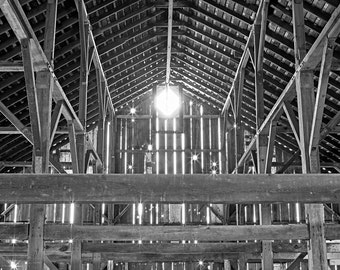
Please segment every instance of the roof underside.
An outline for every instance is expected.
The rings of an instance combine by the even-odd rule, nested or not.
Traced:
[[[172,49],[170,82],[183,86],[184,95],[201,103],[215,114],[221,113],[225,101],[228,95],[260,1],[252,0],[227,1],[223,0],[174,1]],[[85,1],[94,36],[117,114],[123,113],[130,103],[136,105],[151,96],[153,85],[165,82],[167,53],[168,2],[147,0],[135,1],[124,0],[116,1],[88,0]],[[271,0],[268,13],[268,20],[264,53],[264,64],[265,114],[269,111],[293,75],[295,67],[291,0]],[[79,66],[80,56],[78,14],[74,1],[59,0],[54,66],[57,77],[73,107],[78,111]],[[23,73],[8,73],[0,73],[0,100],[28,127],[30,122]],[[306,41],[308,50],[339,4],[339,0],[304,0]],[[338,37],[335,46],[332,71],[330,75],[323,120],[325,124],[339,111],[340,93],[340,41]],[[26,161],[31,159],[31,145],[22,135],[0,135],[0,161]],[[255,111],[254,70],[250,60],[246,68],[242,112],[242,121],[250,132],[255,132]],[[21,49],[18,41],[2,13],[0,17],[0,60],[21,60]],[[22,0],[20,2],[39,40],[43,44],[46,5],[46,0]],[[332,133],[321,142],[320,153],[322,162],[340,163],[340,133]],[[88,130],[95,126],[98,116],[98,109],[96,83],[96,72],[92,64],[89,76],[88,107]],[[285,132],[277,135],[276,143],[289,152],[294,153],[298,148],[292,132]],[[55,137],[53,147],[58,147],[66,143],[68,139],[67,134],[60,134]],[[280,125],[289,130],[289,123],[284,114],[280,120]],[[7,127],[11,124],[4,116],[0,115],[0,126]],[[317,86],[319,71],[315,71],[315,87]],[[67,126],[64,119],[58,126]],[[295,100],[292,104],[297,115]]]

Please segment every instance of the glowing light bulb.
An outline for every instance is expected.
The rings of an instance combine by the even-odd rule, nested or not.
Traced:
[[[217,171],[216,170],[212,170],[212,175],[216,175],[217,173]]]
[[[128,169],[131,170],[132,170],[133,166],[132,165],[128,165]]]
[[[199,262],[200,267],[201,266],[203,266],[203,261],[201,259]]]
[[[10,264],[10,268],[13,269],[17,269],[17,263],[13,261],[11,261]]]
[[[197,156],[196,154],[192,156],[192,160],[195,161],[199,160],[198,159],[198,154]]]
[[[152,151],[152,144],[149,144],[147,148],[149,150],[147,151]]]
[[[212,166],[216,167],[218,165],[216,164],[218,163],[214,162],[213,161]]]
[[[135,114],[136,112],[136,108],[131,108],[130,111],[131,114]]]

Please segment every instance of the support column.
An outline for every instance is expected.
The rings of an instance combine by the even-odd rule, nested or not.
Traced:
[[[87,108],[88,75],[89,71],[89,24],[86,18],[86,15],[83,9],[83,0],[75,0],[78,10],[79,22],[80,44],[81,51],[80,54],[80,73],[79,96],[79,106],[78,117],[83,127],[83,130],[78,132],[76,136],[77,153],[78,167],[79,171],[73,173],[86,173],[87,168],[85,163],[86,151],[86,130]],[[82,270],[81,249],[81,240],[75,239],[72,244],[71,255],[71,270]],[[74,211],[75,214],[74,219],[74,224],[78,225],[82,224],[82,204],[74,204]]]
[[[243,90],[244,81],[245,67],[243,67],[240,71],[239,75],[237,78],[235,84],[234,82],[235,87],[234,96],[234,120],[235,126],[234,124],[235,130],[234,129],[235,142],[235,166],[237,166],[238,162],[242,156],[244,152],[244,127],[241,121],[241,118]],[[239,167],[234,171],[237,173],[243,173],[243,167]]]
[[[301,70],[297,75],[296,82],[296,86],[298,106],[299,124],[300,144],[302,167],[302,173],[320,172],[319,163],[319,156],[317,155],[313,156],[314,161],[312,166],[309,151],[309,146],[311,139],[312,126],[314,110],[314,90],[313,71],[309,70]],[[328,270],[326,247],[324,235],[325,231],[324,226],[324,212],[322,204],[306,204],[305,207],[309,226],[310,238],[308,248],[308,262],[310,270]],[[301,0],[293,0],[293,18],[294,40],[296,68],[300,65],[301,61],[306,55],[304,16],[303,1]]]
[[[265,119],[264,110],[264,99],[263,76],[263,60],[265,39],[267,24],[267,17],[269,2],[268,0],[262,0],[254,25],[254,57],[255,79],[256,114],[256,127],[258,131]],[[268,142],[269,128],[265,128],[259,135],[256,143],[257,155],[257,173],[263,174],[266,173],[267,154]],[[262,241],[262,270],[273,270],[273,262],[272,241]],[[271,204],[261,204],[261,225],[267,225],[271,224]]]
[[[49,173],[49,152],[50,146],[52,97],[53,79],[49,71],[41,71],[36,74],[36,82],[34,74],[33,64],[30,47],[30,39],[26,39],[21,41],[22,47],[26,87],[29,104],[33,137],[33,169],[34,173]],[[38,204],[30,206],[30,220],[28,250],[28,259],[27,270],[40,270],[44,269],[44,258],[43,235],[45,219],[45,205]],[[44,43],[44,53],[53,68],[57,10],[57,0],[49,0],[47,4]]]

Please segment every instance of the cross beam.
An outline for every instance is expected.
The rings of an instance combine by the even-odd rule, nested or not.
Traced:
[[[83,225],[72,225],[44,224],[44,240],[49,241],[68,240],[73,239],[95,241],[134,241],[138,240],[147,241],[179,241],[186,240],[203,242],[207,242],[258,240],[292,240],[296,239],[303,240],[309,240],[310,234],[308,224],[269,225],[247,225],[237,226],[233,225],[223,226],[142,226],[128,225],[105,226]],[[28,236],[29,224],[14,224],[2,223],[0,226],[0,239],[14,239],[22,241],[27,240]],[[340,224],[325,224],[325,238],[331,240],[340,239]]]
[[[175,203],[190,202],[197,203],[201,202],[218,203],[247,203],[300,202],[316,203],[339,202],[340,181],[338,175],[326,174],[319,174],[301,175],[297,174],[287,175],[185,175],[124,175],[120,174],[102,175],[68,174],[64,175],[0,174],[1,197],[0,202],[31,203],[93,202],[113,202],[117,203],[146,202],[162,202]]]

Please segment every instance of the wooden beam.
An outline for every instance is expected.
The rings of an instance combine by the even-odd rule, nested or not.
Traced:
[[[29,128],[22,124],[22,122],[5,106],[0,100],[0,112],[10,121],[25,138],[32,144],[33,144],[32,134]],[[57,161],[50,159],[50,162],[53,167],[58,171],[61,173],[63,173],[65,172]]]
[[[29,142],[33,143],[33,139],[31,131],[9,110],[5,104],[0,101],[0,111],[15,127]]]
[[[228,96],[225,102],[221,113],[222,115],[226,113],[228,110],[231,104],[231,99],[234,90],[237,85],[236,86],[237,79],[239,75],[243,68],[247,65],[249,58],[249,53],[247,48],[253,43],[253,30],[252,30],[249,35],[247,42],[244,49],[244,53],[242,55],[240,62],[236,71],[235,77],[232,85],[228,93]]]
[[[32,60],[34,67],[40,70],[49,70],[52,76],[54,81],[53,98],[56,102],[60,100],[64,100],[65,107],[63,109],[63,114],[66,119],[70,120],[74,119],[76,124],[76,130],[83,130],[83,127],[80,122],[72,106],[58,81],[56,77],[52,66],[41,47],[37,38],[18,0],[2,0],[0,3],[0,7],[15,34],[19,40],[28,39],[30,40]]]
[[[85,162],[86,148],[86,135],[87,107],[88,76],[89,72],[88,62],[89,54],[89,22],[86,17],[86,15],[82,7],[84,1],[80,0],[75,0],[75,2],[78,7],[79,26],[80,40],[80,46],[81,50],[80,57],[80,71],[79,94],[79,105],[78,116],[80,121],[84,128],[83,133],[77,133],[76,137],[77,151],[78,169],[81,174],[86,172]],[[77,270],[79,266],[78,265]]]
[[[30,216],[29,237],[28,242],[27,265],[27,270],[38,270],[43,269],[44,248],[43,246],[44,230],[45,214],[44,216],[45,210],[45,205],[31,205],[30,212]]]
[[[265,167],[265,173],[271,174],[273,156],[274,152],[275,141],[277,130],[277,121],[273,120],[271,123],[269,130],[268,139],[268,143],[266,156]]]
[[[305,257],[306,257],[307,253],[308,252],[303,252],[297,256],[297,258],[288,266],[287,270],[293,270],[298,269],[300,268],[300,264]]]
[[[48,165],[49,167],[50,145],[51,121],[52,99],[52,93],[54,85],[52,74],[47,70],[37,72],[36,77],[36,94],[39,117],[40,135],[40,146],[41,150],[40,153],[42,157],[42,173],[49,173]],[[46,13],[45,31],[44,38],[44,52],[48,61],[49,61],[52,67],[53,67],[56,28],[57,10],[58,0],[50,0],[47,2]],[[33,130],[33,123],[32,126],[32,132]]]
[[[51,270],[58,270],[58,269],[51,261],[48,257],[48,256],[45,255],[44,258],[44,262],[47,267]]]
[[[157,254],[191,254],[214,253],[219,253],[223,252],[230,253],[261,253],[262,250],[261,243],[217,243],[181,244],[172,243],[136,244],[130,244],[126,243],[122,244],[114,243],[99,243],[83,242],[82,247],[82,251],[85,253],[89,252],[108,253],[134,253]],[[295,244],[282,242],[273,242],[273,252],[292,252],[297,253],[302,252],[306,252],[307,248],[306,243]],[[336,246],[340,248],[338,243]],[[0,255],[1,253],[1,246],[0,248]]]
[[[59,240],[78,239],[95,241],[100,240],[133,241],[131,240],[154,241],[180,241],[185,240],[196,241],[221,241],[254,240],[284,240],[295,239],[306,240],[310,237],[308,229],[308,225],[304,224],[280,225],[261,225],[255,226],[251,225],[235,226],[230,225],[226,226],[134,226],[104,226],[82,225],[62,225],[46,224],[44,234],[45,240]],[[325,235],[326,239],[340,239],[340,225],[336,224],[326,224]]]
[[[264,120],[264,98],[263,75],[263,65],[265,38],[267,26],[267,16],[269,4],[269,0],[262,0],[257,13],[258,16],[255,19],[253,27],[254,31],[254,56],[255,82],[255,92],[256,114],[256,129],[258,130],[261,126]],[[260,174],[266,173],[267,168],[269,171],[269,167],[265,168],[268,164],[267,160],[271,157],[267,156],[269,143],[268,137],[269,133],[269,127],[262,130],[264,131],[258,135],[256,143],[257,157],[257,173]],[[263,270],[273,270],[273,258],[272,245],[271,241],[264,240],[262,243],[262,257],[261,261]],[[271,204],[261,204],[261,214],[260,216],[261,224],[266,225],[271,224]],[[243,262],[242,265],[246,266]]]
[[[309,269],[328,269],[326,244],[324,214],[324,209],[322,204],[308,204],[304,207],[306,207],[306,211],[309,224],[310,236],[309,246],[308,253],[308,259]]]
[[[226,253],[222,252],[217,254],[190,254],[142,254],[134,253],[136,254],[111,253],[101,254],[101,263],[102,267],[106,264],[108,260],[117,262],[134,263],[166,262],[167,262],[170,268],[171,262],[187,262],[191,263],[197,267],[199,267],[199,262],[203,257],[205,264],[212,262],[216,262],[222,263],[226,260],[230,260],[235,261],[239,258],[240,254],[230,253]],[[274,262],[279,263],[288,263],[295,259],[296,254],[288,253],[284,254],[278,253],[280,254],[274,254]],[[63,263],[67,263],[70,259],[69,253],[63,256],[59,255],[49,256],[49,258],[52,262]],[[258,254],[254,254],[248,255],[243,258],[249,263],[260,263],[260,257]],[[82,260],[84,264],[89,263],[93,263],[93,254],[87,253],[82,255]],[[19,261],[25,261],[27,256],[21,256],[19,255],[14,258]],[[13,258],[9,255],[4,257],[4,259],[9,260]],[[340,257],[338,256],[334,257],[330,257],[331,260],[336,260]]]
[[[285,113],[292,130],[298,145],[300,145],[300,138],[299,127],[299,123],[296,118],[296,116],[290,103],[286,102],[284,102],[283,107],[283,109]]]
[[[319,155],[311,156],[309,153],[309,142],[314,140],[309,137],[312,135],[312,123],[313,119],[315,98],[314,97],[314,91],[313,70],[310,68],[301,70],[297,75],[296,80],[296,86],[298,110],[299,122],[300,145],[302,168],[302,172],[306,174],[313,172],[320,171]],[[309,269],[314,270],[328,270],[327,262],[324,222],[324,212],[322,204],[306,204],[305,207],[310,229],[310,237],[308,255],[308,259]],[[304,14],[303,1],[299,0],[294,0],[292,5],[293,13],[294,44],[296,68],[301,67],[301,61],[307,57],[306,52]],[[322,53],[324,44],[328,39],[324,39],[322,43],[317,46],[322,49],[317,50]],[[313,69],[320,62],[320,58],[316,62],[313,58],[310,63],[314,63]],[[337,31],[338,34],[340,30],[336,30],[332,29],[329,34],[332,35],[332,32]],[[335,21],[335,25],[339,26]]]
[[[113,113],[115,112],[110,92],[104,70],[103,69],[100,57],[98,52],[97,47],[93,33],[91,29],[92,29],[90,22],[88,18],[88,15],[84,1],[81,1],[81,4],[77,5],[76,4],[79,13],[81,8],[84,15],[84,21],[88,24],[89,44],[93,49],[93,62],[95,66],[99,71],[104,82],[104,89],[106,94],[108,98],[108,104],[110,109]]]
[[[15,61],[11,62],[7,61],[0,61],[0,72],[23,72],[24,70],[23,64],[22,61]]]
[[[340,32],[340,27],[338,27],[340,11],[340,5],[333,12],[331,17],[306,55],[302,60],[300,65],[296,70],[291,79],[275,103],[262,124],[260,128],[256,133],[251,142],[249,146],[240,160],[237,166],[241,166],[249,155],[251,150],[252,150],[259,134],[265,129],[270,122],[278,113],[282,107],[283,102],[293,100],[296,94],[295,91],[295,81],[299,73],[303,70],[314,69],[320,62],[322,58],[320,54],[322,51],[325,40],[329,38],[329,35],[335,36]]]
[[[78,153],[77,148],[76,141],[76,137],[74,125],[73,121],[68,121],[69,137],[70,146],[71,152],[72,165],[73,173],[79,173]]]
[[[104,86],[101,80],[101,76],[100,71],[97,67],[96,72],[96,78],[98,97],[98,108],[99,112],[98,121],[97,144],[97,152],[100,159],[102,160],[104,151],[104,144],[105,146],[104,139],[104,130],[105,118],[106,114],[104,110],[104,105],[105,93],[103,93],[104,89],[102,87]],[[100,171],[104,170],[102,169],[104,168],[99,168]]]
[[[54,137],[57,131],[59,121],[62,113],[63,105],[63,101],[58,101],[55,106],[51,117],[51,126],[50,143],[50,147],[51,147]]]
[[[168,26],[167,45],[167,54],[166,73],[166,78],[165,83],[168,85],[170,81],[171,65],[171,57],[172,39],[172,32],[173,14],[173,4],[174,6],[173,0],[169,0],[168,13]]]
[[[262,250],[261,243],[257,242],[240,243],[232,242],[221,243],[217,242],[204,243],[204,242],[197,244],[189,243],[183,244],[179,241],[181,243],[141,243],[143,244],[120,243],[82,242],[82,254],[96,253],[101,254],[106,253],[125,254],[178,254],[191,254],[226,253],[230,254],[234,253],[239,254],[260,254]],[[287,253],[297,254],[307,252],[307,245],[306,241],[302,241],[299,243],[291,243],[288,241],[273,241],[273,252],[282,254]],[[71,248],[71,244],[67,242],[62,243],[45,241],[45,256],[65,256],[70,253]],[[16,244],[6,243],[0,243],[0,256],[12,255],[14,257],[27,254],[27,243],[23,242],[16,242]],[[340,243],[327,243],[327,252],[329,256],[334,258],[340,255]]]
[[[33,63],[31,40],[27,38],[20,39],[22,52],[24,67],[25,80],[27,97],[31,124],[32,130],[33,143],[34,151],[39,152],[41,151],[40,139],[41,135],[41,131],[39,110],[37,96],[37,91],[35,81],[35,77],[33,69]]]
[[[323,115],[324,109],[327,90],[330,71],[333,55],[334,46],[335,40],[330,40],[328,39],[325,44],[322,57],[320,75],[318,85],[313,117],[311,131],[309,147],[309,154],[311,154],[312,150],[317,148],[319,144],[320,138],[320,133]]]
[[[214,175],[212,181],[211,176],[201,175],[122,175],[119,174],[105,175],[42,175],[22,174],[18,175],[2,174],[0,178],[0,185],[4,186],[0,202],[35,203],[89,202],[120,202],[124,203],[141,202],[159,202],[180,203],[185,202],[234,203],[294,202],[338,202],[338,197],[337,191],[340,187],[340,183],[335,175],[313,174],[307,175]]]
[[[300,155],[300,149],[296,151],[284,164],[280,169],[276,171],[276,174],[281,174],[285,172],[293,163]]]

